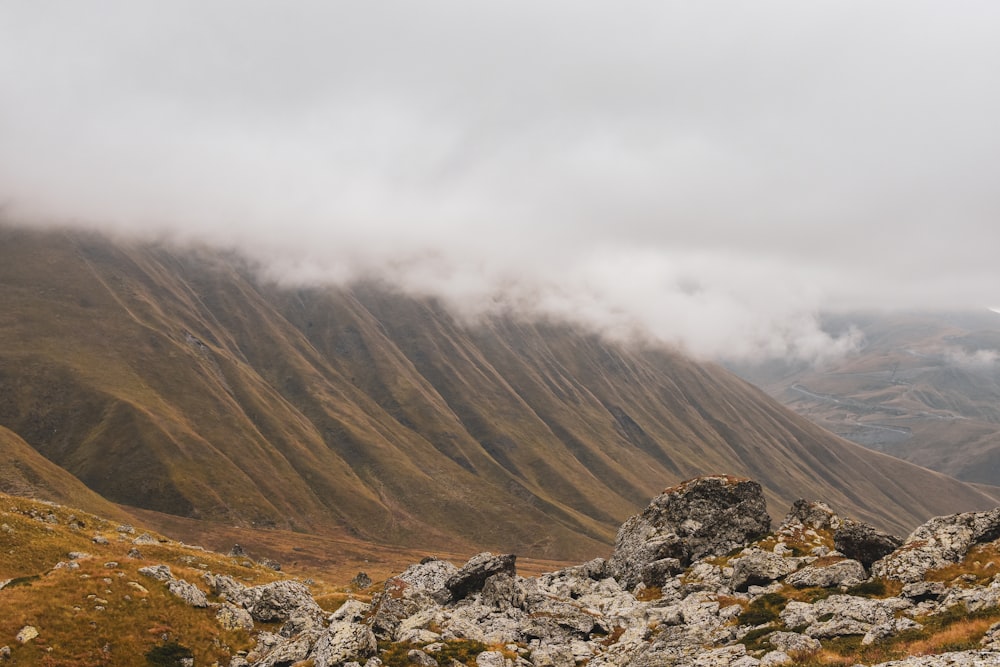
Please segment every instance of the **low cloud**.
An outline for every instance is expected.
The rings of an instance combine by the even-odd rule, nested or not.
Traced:
[[[830,336],[817,323],[817,311],[862,308],[981,307],[997,301],[1000,206],[993,177],[1000,172],[1000,90],[990,84],[999,54],[1000,5],[977,1],[958,11],[930,2],[747,3],[457,2],[331,3],[305,0],[281,7],[256,0],[154,3],[108,0],[99,10],[73,2],[14,2],[0,6],[0,202],[11,220],[88,225],[119,233],[234,247],[262,261],[270,277],[300,285],[378,276],[414,293],[439,295],[469,318],[500,309],[585,323],[610,336],[668,341],[701,356],[741,358],[765,355],[814,359],[854,348],[856,335]]]
[[[983,349],[972,351],[961,348],[953,347],[949,347],[944,351],[945,362],[951,365],[969,369],[990,369],[995,367],[1000,361],[1000,351],[989,349]]]

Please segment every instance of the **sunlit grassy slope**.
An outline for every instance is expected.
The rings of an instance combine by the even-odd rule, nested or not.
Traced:
[[[117,243],[81,233],[34,232],[0,227],[0,424],[106,499],[129,506],[229,525],[345,535],[434,550],[466,551],[481,547],[551,558],[604,556],[618,524],[665,487],[696,474],[721,471],[754,477],[769,490],[773,513],[780,514],[797,497],[822,498],[840,511],[902,532],[930,515],[992,506],[997,502],[972,487],[838,440],[723,370],[664,350],[626,349],[569,327],[499,318],[472,326],[458,323],[438,303],[400,295],[385,287],[289,289],[262,282],[246,261],[222,252]]]

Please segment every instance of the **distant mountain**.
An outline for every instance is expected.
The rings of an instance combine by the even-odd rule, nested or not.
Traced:
[[[541,557],[574,558],[605,554],[619,523],[667,486],[702,473],[729,472],[762,481],[774,514],[782,514],[796,497],[824,498],[838,510],[902,533],[932,515],[994,506],[998,501],[973,487],[838,439],[718,366],[700,364],[668,350],[623,348],[571,327],[499,317],[476,325],[461,324],[434,300],[406,297],[387,286],[368,284],[345,288],[288,289],[261,280],[253,267],[233,253],[118,242],[80,232],[35,232],[6,226],[0,236],[0,424],[107,500],[142,509],[236,525],[330,533],[432,549],[495,548]],[[24,452],[0,439],[5,455],[21,458]]]
[[[864,334],[865,343],[858,353],[819,368],[778,363],[733,369],[791,408],[844,438],[971,482],[1000,486],[1000,314],[984,309],[980,312],[868,314],[842,315],[828,324],[839,330],[852,323]]]

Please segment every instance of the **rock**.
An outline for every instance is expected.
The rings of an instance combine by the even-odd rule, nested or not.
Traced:
[[[219,607],[215,617],[218,623],[226,630],[243,630],[248,632],[252,631],[254,626],[252,617],[249,612],[242,608],[229,603],[225,603]]]
[[[929,600],[936,601],[944,599],[947,595],[948,591],[944,584],[940,582],[930,582],[920,581],[904,585],[901,592],[901,596],[912,600],[915,602],[921,602]]]
[[[485,651],[476,656],[476,667],[513,667],[512,661],[508,659],[499,651]]]
[[[89,559],[93,557],[91,554],[84,552],[75,551],[67,553],[67,556],[72,560],[85,560]]]
[[[378,639],[393,639],[402,620],[423,612],[432,612],[452,596],[444,584],[459,570],[446,560],[426,559],[419,564],[412,565],[401,574],[386,581],[382,592],[373,597],[372,603],[371,626]]]
[[[769,652],[762,656],[760,660],[761,667],[774,667],[791,664],[793,663],[793,659],[785,652],[779,650]]]
[[[800,499],[795,501],[779,527],[778,531],[783,532],[799,527],[815,530],[828,529],[837,529],[841,523],[840,519],[826,503]]]
[[[144,533],[137,537],[132,540],[132,544],[137,545],[153,545],[158,544],[158,540],[148,533]]]
[[[896,635],[907,630],[918,630],[924,627],[910,618],[902,617],[897,618],[872,626],[862,639],[861,645],[866,646],[870,645],[876,641]]]
[[[407,654],[407,662],[412,665],[415,665],[419,667],[437,667],[439,663],[433,657],[421,650],[417,649],[411,649]]]
[[[858,561],[867,569],[871,567],[874,562],[890,554],[902,545],[902,539],[862,522],[846,519],[834,534],[834,545],[836,550],[842,553],[847,557]]]
[[[377,652],[377,640],[368,625],[346,622],[339,622],[333,624],[320,635],[309,654],[309,658],[313,661],[314,667],[331,667],[353,660],[361,660],[374,656]]]
[[[129,524],[120,524],[116,529],[117,532],[124,534],[133,534],[136,532],[134,527]]]
[[[775,632],[768,636],[768,642],[777,650],[787,653],[808,653],[817,651],[823,646],[819,640],[804,634],[792,632],[780,632]]]
[[[127,557],[131,559],[142,559],[143,557],[140,551],[133,547],[127,553]]]
[[[39,631],[35,626],[27,625],[22,627],[16,636],[16,639],[19,643],[24,644],[39,636]]]
[[[741,557],[731,560],[729,564],[733,567],[732,586],[737,591],[746,591],[749,586],[764,586],[795,571],[799,564],[798,559],[784,557],[771,552],[758,549],[753,549]]]
[[[321,617],[323,612],[311,596],[308,588],[299,582],[289,581],[277,581],[271,583],[246,589],[243,593],[243,604],[255,621],[262,622],[285,621],[296,611],[302,610]]]
[[[980,645],[987,649],[996,651],[1000,651],[1000,622],[992,624],[980,641]]]
[[[0,647],[0,659],[7,660],[11,658],[12,653],[10,647],[6,645]]]
[[[228,553],[228,556],[234,558],[243,558],[248,556],[244,549],[239,543],[233,545],[233,546]]]
[[[159,565],[142,567],[138,569],[139,574],[155,579],[162,582],[168,582],[174,578],[168,565]]]
[[[355,599],[349,599],[342,604],[328,619],[330,623],[341,622],[345,621],[349,622],[360,623],[366,616],[370,609],[370,605]]]
[[[526,595],[524,588],[516,576],[503,572],[490,576],[485,582],[482,589],[482,604],[501,610],[513,608],[520,608],[524,606]]]
[[[215,575],[207,572],[202,578],[212,594],[238,605],[242,605],[246,586],[227,575]]]
[[[263,566],[276,571],[281,571],[281,565],[278,561],[265,557],[261,557],[263,558],[258,559],[258,563]]]
[[[361,570],[351,581],[350,585],[356,589],[361,590],[367,590],[373,583],[369,575]]]
[[[644,565],[666,558],[675,558],[684,566],[706,556],[723,555],[735,548],[744,546],[769,531],[770,521],[761,487],[754,481],[729,477],[714,476],[693,479],[667,490],[652,501],[644,511],[628,519],[619,529],[614,552],[608,564],[611,574],[628,590],[640,583]]]
[[[515,563],[517,557],[513,554],[495,555],[489,552],[484,552],[474,556],[446,581],[445,585],[454,600],[461,600],[473,593],[480,591],[488,578],[495,575],[503,573],[512,576],[516,574]]]
[[[105,537],[101,535],[94,535],[91,540],[94,544],[101,545],[109,545],[109,540]]]
[[[975,544],[990,542],[1000,537],[1000,507],[986,512],[973,512],[934,518],[917,528],[896,551],[875,562],[872,566],[873,575],[910,583],[923,580],[925,572],[960,561]]]
[[[672,576],[681,573],[684,569],[678,559],[674,558],[663,558],[646,564],[641,567],[640,575],[641,583],[647,587],[661,587]]]
[[[798,588],[815,587],[831,588],[836,587],[848,587],[860,584],[868,577],[863,566],[858,560],[845,559],[828,565],[809,565],[790,575],[785,579],[785,583]]]
[[[208,602],[204,593],[198,588],[186,581],[179,579],[173,579],[167,582],[167,586],[170,593],[181,599],[189,605],[198,608],[204,608],[208,606]]]

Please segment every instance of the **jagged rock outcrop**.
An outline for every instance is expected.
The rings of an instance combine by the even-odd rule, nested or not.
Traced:
[[[668,490],[652,501],[643,512],[628,519],[618,532],[614,552],[609,562],[610,573],[626,588],[632,588],[642,581],[643,568],[661,559],[676,559],[682,567],[706,556],[724,554],[769,532],[770,522],[761,486],[752,480],[721,476],[695,478]]]
[[[922,580],[926,571],[959,562],[974,544],[995,541],[1000,535],[1000,507],[986,512],[973,512],[934,518],[919,527],[908,536],[901,547],[872,565],[872,573],[876,576],[908,582],[916,582]]]
[[[230,666],[274,667],[305,662],[318,666],[379,667],[378,641],[393,643],[412,665],[454,665],[443,650],[452,643],[481,644],[474,663],[479,667],[766,667],[791,664],[837,642],[866,646],[892,642],[894,637],[964,614],[1000,614],[1000,510],[936,518],[915,530],[903,545],[871,563],[871,576],[864,563],[887,548],[893,539],[867,525],[839,516],[823,503],[796,501],[777,531],[765,535],[769,524],[759,484],[717,475],[686,482],[656,498],[645,511],[624,523],[613,555],[527,579],[516,574],[514,554],[477,553],[460,567],[431,557],[388,579],[369,604],[352,598],[331,614],[321,611],[304,584],[288,580],[247,588],[230,576],[207,573],[203,576],[219,625],[229,630],[261,630],[254,623],[275,623],[257,636],[256,647],[244,658],[236,656]],[[981,649],[915,658],[883,664],[927,667],[1000,665],[1000,625],[982,631]],[[174,575],[165,564],[139,569],[194,606],[202,606],[206,593]],[[970,566],[976,574],[948,574],[948,581],[924,581],[927,570],[961,561],[974,545],[997,541]],[[905,586],[889,586],[881,577],[905,580]]]

